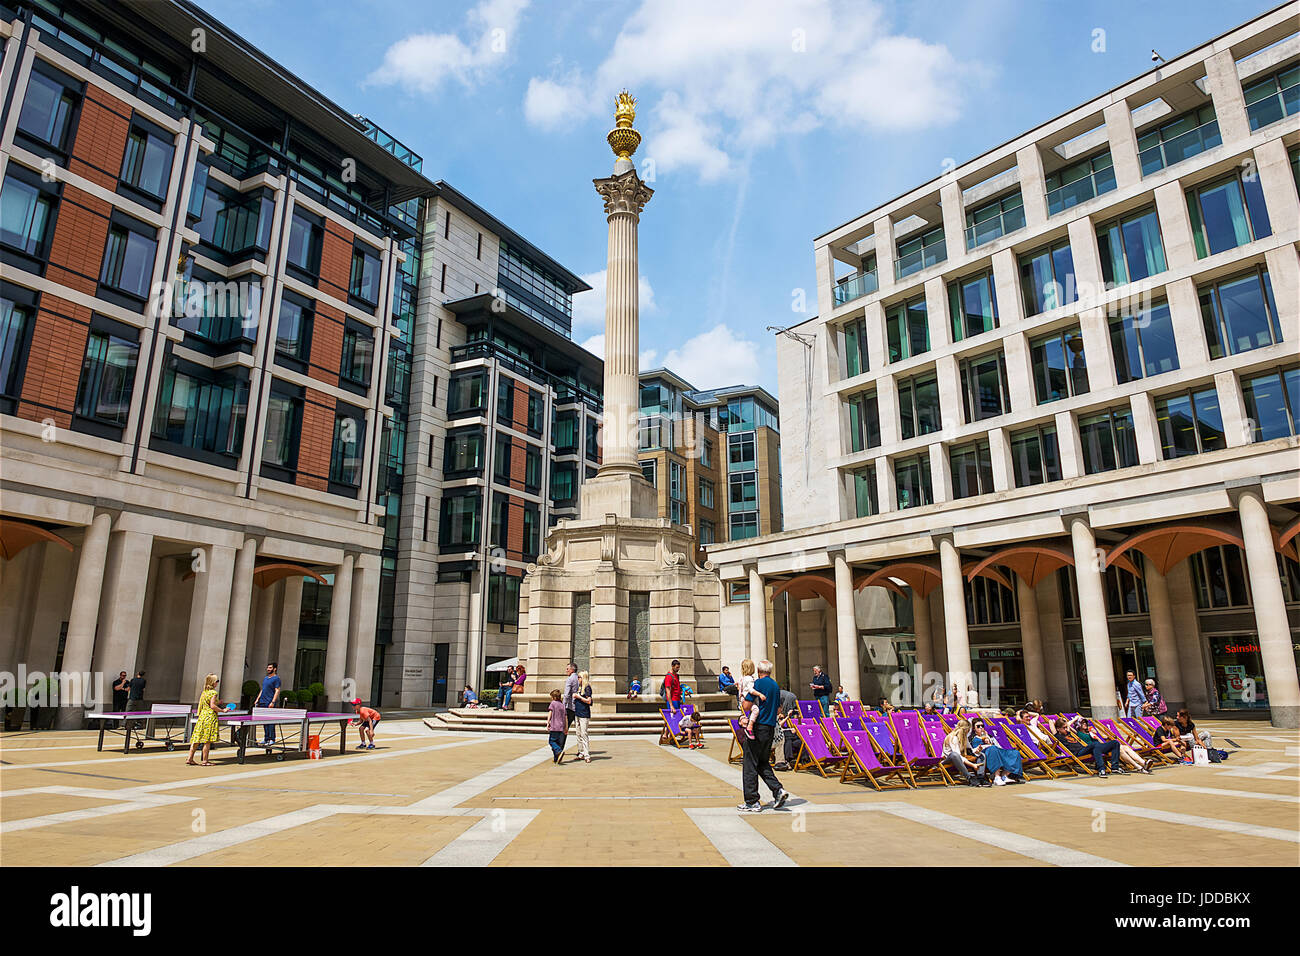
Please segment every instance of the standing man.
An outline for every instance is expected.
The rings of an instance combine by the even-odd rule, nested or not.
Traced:
[[[680,661],[675,659],[671,663],[671,668],[664,680],[664,696],[670,710],[682,710],[682,687],[679,675]]]
[[[129,696],[129,692],[130,682],[127,671],[121,671],[117,680],[112,686],[113,698],[113,710],[119,712],[125,711]]]
[[[1139,683],[1133,670],[1129,670],[1126,674],[1127,686],[1127,710],[1126,717],[1140,717],[1143,713],[1143,706],[1147,701],[1146,695],[1141,683]]]
[[[563,695],[563,702],[567,719],[567,727],[571,727],[575,721],[576,715],[574,697],[580,688],[580,681],[575,663],[571,662],[566,665],[566,680]]]
[[[278,667],[277,662],[272,662],[267,665],[266,674],[261,683],[260,691],[255,703],[255,707],[275,707],[281,692],[282,683],[277,673]],[[262,746],[268,747],[276,742],[275,724],[264,725],[264,738]]]
[[[128,687],[128,700],[125,708],[127,712],[143,711],[144,692],[146,687],[145,672],[142,668],[137,672],[137,676],[130,681]],[[128,732],[133,728],[133,722],[127,720],[126,725]]]
[[[772,747],[780,704],[780,688],[771,677],[772,663],[766,659],[758,662],[756,669],[758,676],[751,692],[745,696],[758,707],[753,739],[745,746],[743,769],[743,786],[744,802],[736,808],[743,812],[762,812],[758,783],[761,778],[774,796],[773,809],[781,809],[791,797],[790,793],[783,789],[771,766]],[[765,695],[760,702],[758,694]]]
[[[813,693],[822,710],[823,716],[830,716],[830,702],[833,690],[829,677],[825,674],[819,666],[813,666],[813,680],[809,683]]]

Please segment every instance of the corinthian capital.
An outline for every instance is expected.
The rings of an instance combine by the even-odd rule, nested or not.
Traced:
[[[639,214],[653,194],[654,190],[644,184],[634,169],[619,175],[603,179],[593,180],[596,190],[604,201],[606,214],[625,213]]]

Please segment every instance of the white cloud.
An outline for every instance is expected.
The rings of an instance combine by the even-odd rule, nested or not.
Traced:
[[[756,343],[745,338],[725,324],[720,324],[689,339],[681,345],[668,351],[660,364],[690,382],[698,389],[708,389],[741,384],[758,384],[760,380],[759,348]]]
[[[615,92],[625,85],[642,99],[643,157],[655,160],[657,171],[694,170],[702,180],[715,180],[729,172],[733,156],[827,124],[878,130],[914,129],[950,121],[959,113],[964,91],[979,71],[956,60],[945,46],[894,33],[879,3],[860,0],[750,0],[741,8],[727,0],[642,0],[618,34],[607,57],[589,77],[574,69],[531,80],[525,102],[527,121],[545,129],[610,112]]]
[[[483,0],[467,14],[466,40],[454,33],[429,32],[410,35],[388,47],[382,63],[366,79],[366,84],[383,86],[396,85],[410,92],[428,95],[435,93],[447,80],[454,80],[467,88],[472,88],[484,80],[512,47],[519,18],[530,0]]]
[[[575,332],[591,329],[603,329],[605,318],[606,280],[606,271],[602,269],[597,272],[581,275],[582,280],[592,287],[590,291],[578,293],[573,297],[572,324]],[[644,316],[657,310],[654,293],[647,276],[641,274],[638,283],[638,299],[639,315]]]
[[[601,333],[593,336],[580,343],[582,347],[603,360],[605,356],[605,335]],[[642,370],[654,367],[657,350],[644,350],[639,353],[638,368]]]

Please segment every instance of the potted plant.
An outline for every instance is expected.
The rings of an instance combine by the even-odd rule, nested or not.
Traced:
[[[21,730],[26,712],[27,689],[16,685],[4,693],[3,698],[0,703],[3,708],[3,727],[5,731],[16,731]]]
[[[249,710],[252,702],[260,690],[260,686],[256,681],[250,680],[246,680],[241,687],[240,710]]]
[[[307,706],[319,712],[324,712],[327,703],[325,687],[323,683],[315,682],[310,685],[307,692]]]

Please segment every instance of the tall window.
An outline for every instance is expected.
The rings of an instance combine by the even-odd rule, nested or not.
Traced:
[[[507,548],[509,532],[510,501],[506,496],[493,495],[491,501],[488,542],[491,547],[503,551]]]
[[[486,375],[483,371],[454,376],[449,380],[448,393],[448,415],[463,415],[486,410]]]
[[[0,397],[17,397],[20,389],[19,373],[28,329],[33,311],[6,297],[0,297]]]
[[[942,427],[936,372],[932,372],[899,380],[898,390],[901,438],[906,439],[939,431]]]
[[[324,227],[322,222],[316,217],[299,210],[294,212],[291,220],[287,262],[313,277],[319,276]]]
[[[277,354],[304,363],[309,359],[313,313],[310,301],[286,291],[282,293],[281,304],[276,329],[276,346]]]
[[[1110,150],[1107,149],[1090,157],[1078,161],[1046,176],[1045,187],[1049,215],[1055,215],[1073,206],[1115,189],[1116,182]]]
[[[1014,591],[987,577],[979,576],[972,580],[966,581],[963,587],[967,620],[969,625],[993,625],[1014,623],[1019,620],[1016,596]]]
[[[852,396],[846,402],[849,415],[850,445],[851,451],[856,452],[879,446],[881,442],[877,397],[875,392],[871,391]]]
[[[897,502],[900,510],[934,504],[929,454],[923,453],[909,458],[895,460],[894,467]]]
[[[444,451],[444,472],[449,475],[462,475],[468,473],[481,473],[483,465],[484,435],[481,428],[448,432],[446,437]]]
[[[61,151],[66,150],[68,135],[80,97],[74,89],[78,84],[70,78],[56,79],[54,70],[47,71],[43,64],[32,68],[18,123],[18,130],[35,140]]]
[[[1161,302],[1146,310],[1110,318],[1109,327],[1117,380],[1121,384],[1179,369],[1178,354],[1168,304]]]
[[[1216,389],[1212,387],[1158,398],[1155,402],[1157,425],[1161,440],[1163,457],[1167,460],[1226,448],[1222,416]]]
[[[478,491],[468,493],[448,494],[442,498],[439,533],[439,543],[443,546],[476,547],[478,543],[481,511],[481,498]]]
[[[1196,589],[1196,604],[1198,609],[1206,610],[1248,606],[1251,602],[1249,587],[1241,549],[1229,546],[1213,546],[1191,555],[1189,560]]]
[[[341,378],[358,386],[369,387],[374,345],[373,334],[368,330],[349,327],[344,330],[340,374]]]
[[[1187,190],[1186,197],[1198,259],[1204,258],[1271,235],[1271,224],[1266,210],[1260,178],[1256,172],[1248,177],[1235,172],[1227,177]]]
[[[1247,417],[1253,424],[1253,441],[1260,441],[1300,434],[1300,365],[1242,378],[1242,390]]]
[[[1207,103],[1199,108],[1188,112],[1138,135],[1139,160],[1143,176],[1147,176],[1221,144],[1222,140],[1212,104]]]
[[[669,459],[669,475],[670,479],[669,490],[670,519],[672,523],[677,524],[685,523],[687,508],[686,469],[679,463]]]
[[[529,444],[525,449],[525,471],[524,482],[525,490],[534,493],[540,490],[541,484],[542,461],[540,448]]]
[[[551,498],[556,505],[562,507],[576,498],[577,492],[577,465],[572,462],[556,462],[551,471]]]
[[[962,361],[959,366],[962,385],[963,404],[967,422],[969,423],[1005,414],[1011,410],[1004,353],[1000,349],[995,352]]]
[[[972,209],[966,213],[966,228],[965,232],[966,248],[970,250],[993,241],[1025,226],[1025,216],[1021,191],[1017,188],[1014,192]]]
[[[545,403],[542,395],[534,390],[530,389],[527,398],[527,421],[526,428],[531,434],[540,435],[543,429],[543,422]]]
[[[273,390],[268,399],[267,415],[263,449],[261,459],[264,464],[288,470],[296,470],[303,409],[303,399]]]
[[[1027,316],[1036,315],[1075,301],[1078,294],[1071,249],[1068,238],[1019,257],[1023,300]]]
[[[570,410],[565,412],[555,414],[553,418],[552,431],[552,440],[556,453],[569,453],[577,450],[577,411]]]
[[[146,227],[115,223],[110,227],[100,280],[102,284],[139,299],[146,299],[149,294],[157,246],[154,231]]]
[[[929,351],[930,346],[928,331],[926,303],[923,296],[892,307],[886,311],[886,330],[889,362],[897,362]]]
[[[869,370],[869,364],[865,320],[860,318],[845,325],[842,332],[844,344],[845,366],[845,377],[853,377]]]
[[[757,509],[758,501],[757,493],[758,485],[758,475],[756,471],[735,473],[729,475],[729,511],[752,511]]]
[[[1243,91],[1251,131],[1271,124],[1300,111],[1300,66],[1293,65],[1245,87]]]
[[[946,245],[942,226],[936,226],[914,237],[897,242],[895,269],[897,278],[899,279],[946,260]]]
[[[877,474],[875,465],[871,464],[866,467],[853,472],[853,480],[855,517],[866,517],[879,513],[877,485]]]
[[[1131,410],[1127,407],[1109,409],[1099,413],[1079,417],[1078,424],[1085,473],[1089,475],[1139,465],[1139,460]]]
[[[354,247],[351,265],[349,294],[372,307],[378,303],[380,280],[380,258],[368,247]]]
[[[1211,359],[1218,359],[1227,354],[1236,354],[1281,342],[1282,337],[1277,308],[1269,276],[1264,268],[1256,268],[1247,273],[1228,278],[1198,289],[1203,324]]]
[[[1103,278],[1108,285],[1119,286],[1161,273],[1167,269],[1158,217],[1155,207],[1149,207],[1098,227],[1097,235]]]
[[[643,476],[651,485],[657,487],[657,459],[647,459],[639,461]]]
[[[119,179],[127,185],[159,200],[165,197],[170,176],[174,149],[173,143],[151,128],[139,124],[132,128],[128,138]]]
[[[741,432],[728,435],[729,461],[728,470],[732,471],[753,469],[756,465],[756,444],[754,432]]]
[[[0,195],[0,243],[13,248],[26,255],[42,259],[45,257],[56,203],[56,197],[15,174],[20,167],[11,162]]]
[[[512,439],[506,434],[498,433],[495,438],[493,472],[494,480],[503,484],[510,483],[512,472],[512,457],[514,450]]]
[[[360,487],[365,443],[364,439],[366,424],[362,410],[345,410],[341,405],[336,414],[331,453],[329,481],[353,488]]]
[[[1056,431],[1053,425],[1044,425],[1010,433],[1010,443],[1016,487],[1024,487],[1062,479]]]
[[[81,416],[119,427],[127,424],[139,348],[138,340],[133,340],[93,328],[88,337],[76,401],[76,413]]]
[[[173,357],[165,365],[157,398],[152,435],[158,440],[220,457],[223,464],[232,465],[228,458],[237,458],[241,451],[247,408],[248,381],[182,361]]]
[[[998,326],[997,305],[993,273],[990,268],[977,274],[948,284],[950,314],[955,342],[992,330]]]
[[[949,452],[954,498],[958,499],[991,493],[995,490],[991,459],[990,446],[988,440],[980,440],[952,447]]]
[[[489,623],[507,626],[518,626],[519,614],[520,577],[507,573],[494,571],[489,573],[487,610]]]
[[[1089,387],[1083,338],[1077,325],[1031,341],[1030,346],[1033,375],[1038,405],[1073,396],[1088,393]]]
[[[700,478],[698,491],[699,501],[699,506],[704,509],[715,509],[715,486],[712,480]]]
[[[540,513],[536,504],[525,504],[523,511],[523,534],[522,549],[526,558],[532,558],[537,556],[540,550]]]

